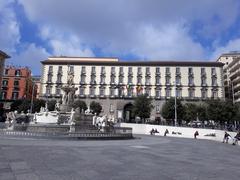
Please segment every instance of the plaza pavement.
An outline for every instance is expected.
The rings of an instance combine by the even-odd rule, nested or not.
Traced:
[[[131,140],[84,141],[70,140],[42,139],[24,138],[0,136],[0,180],[95,180],[203,180],[207,179],[212,180],[239,180],[240,176],[240,147],[213,141],[154,136],[134,136],[138,138]]]

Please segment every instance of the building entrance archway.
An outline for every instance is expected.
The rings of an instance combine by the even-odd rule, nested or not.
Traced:
[[[133,104],[131,103],[129,103],[125,105],[123,111],[124,109],[123,114],[124,122],[129,123],[134,123],[135,121],[135,115],[133,111]]]

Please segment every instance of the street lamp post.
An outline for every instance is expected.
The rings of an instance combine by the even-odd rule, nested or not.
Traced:
[[[33,107],[33,100],[35,87],[35,83],[33,83],[32,90],[31,101],[31,105],[30,112],[32,115]]]
[[[176,86],[176,82],[174,83],[175,87],[175,107],[174,105],[175,109],[175,126],[177,126],[177,99]]]

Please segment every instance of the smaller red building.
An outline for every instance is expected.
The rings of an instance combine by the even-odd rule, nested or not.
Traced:
[[[11,66],[7,66],[4,71],[3,77],[2,80],[2,90],[0,98],[1,98],[1,101],[12,101],[20,99],[28,99],[30,100],[31,98],[36,96],[37,88],[37,86],[33,88],[34,83],[33,82],[30,69],[26,67],[19,67]],[[33,90],[35,92],[32,94]]]

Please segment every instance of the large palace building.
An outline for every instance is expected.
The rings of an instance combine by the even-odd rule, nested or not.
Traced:
[[[61,99],[63,92],[61,88],[67,84],[67,75],[70,70],[74,75],[74,84],[77,89],[76,94],[76,99],[84,100],[89,105],[91,101],[96,101],[101,103],[103,107],[102,113],[119,118],[126,122],[131,122],[135,118],[132,112],[133,98],[141,94],[146,94],[153,99],[154,110],[152,112],[152,117],[159,118],[162,105],[165,100],[175,96],[184,101],[200,101],[212,98],[224,98],[223,77],[223,64],[219,62],[187,62],[179,61],[175,62],[169,61],[120,61],[116,58],[93,58],[71,57],[59,56],[61,57],[50,57],[46,60],[42,61],[43,67],[40,97],[47,99]]]

